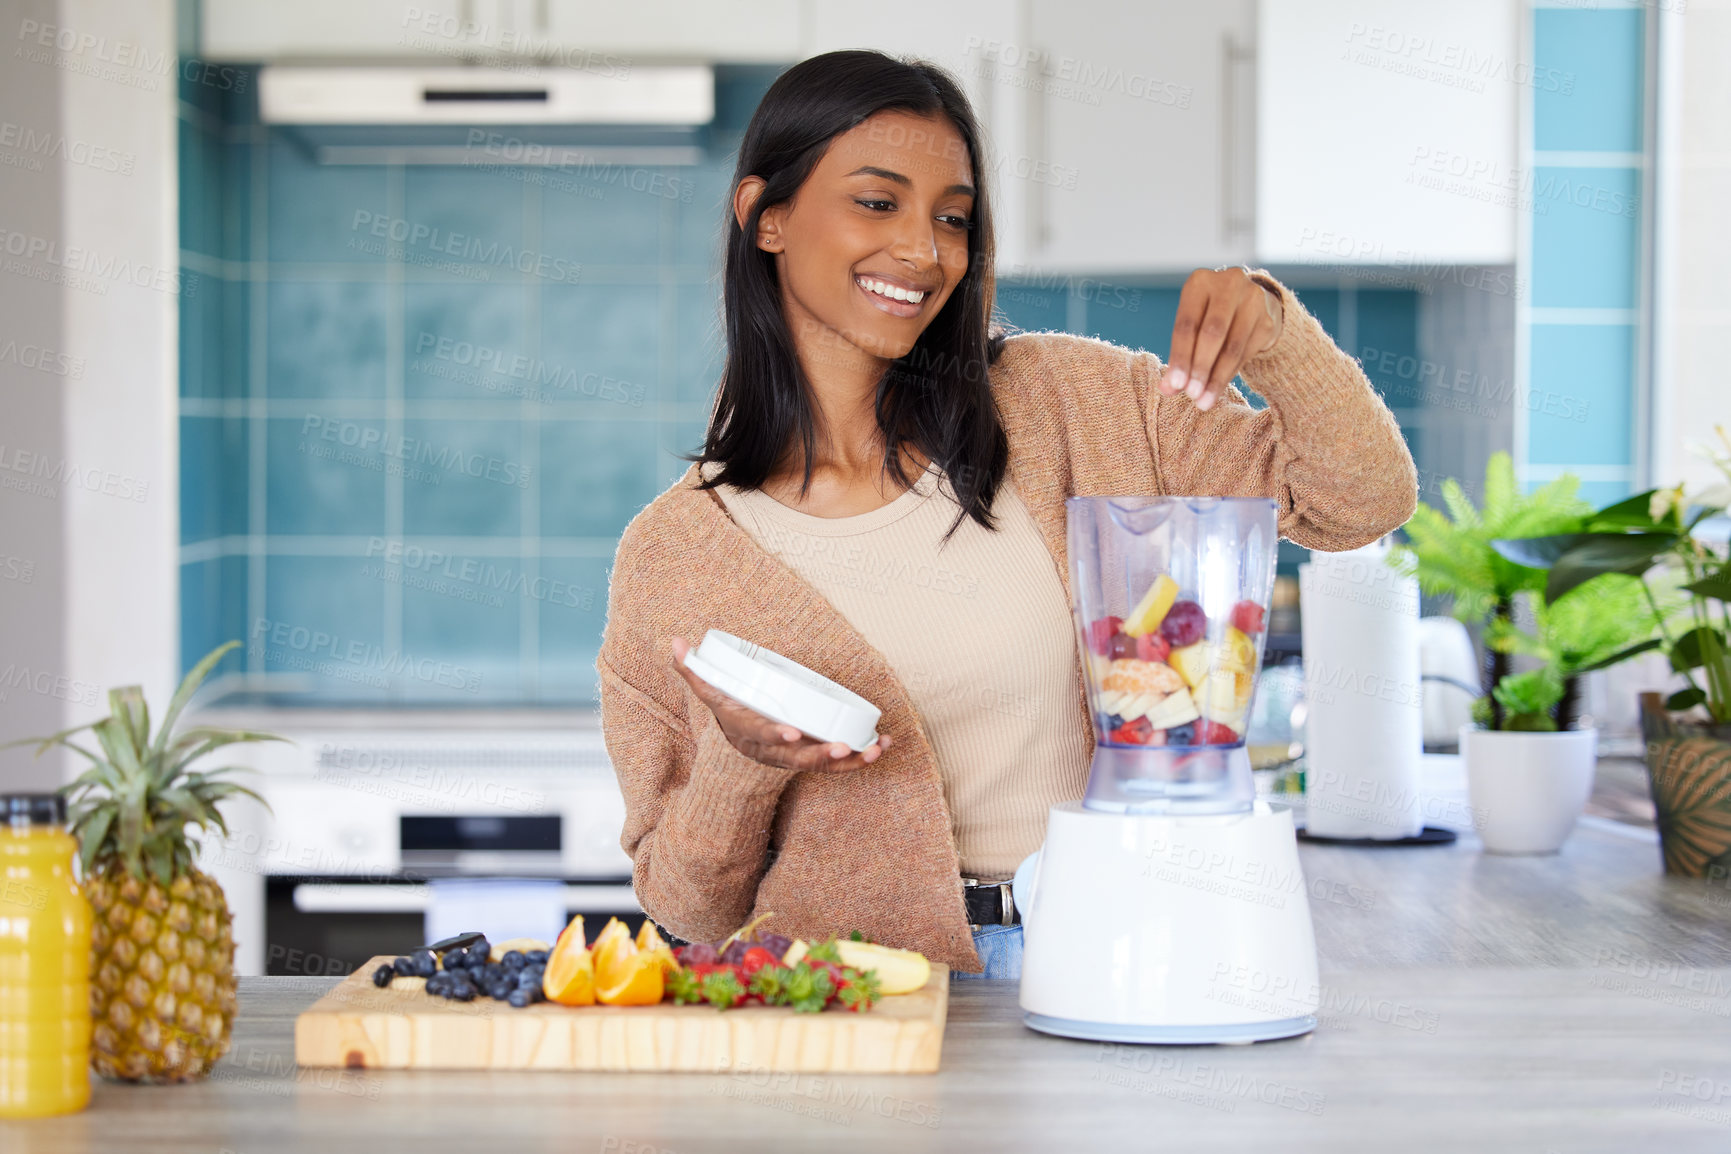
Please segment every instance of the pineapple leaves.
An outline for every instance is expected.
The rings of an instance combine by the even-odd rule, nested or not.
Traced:
[[[131,744],[130,733],[117,717],[111,716],[96,723],[92,728],[110,764],[120,773],[127,777],[140,776],[144,771],[136,750]]]
[[[141,686],[130,686],[111,690],[109,694],[111,717],[117,721],[136,757],[142,762],[146,757],[150,746],[149,713]]]
[[[77,753],[90,760],[96,768],[112,770],[110,763],[89,750],[79,745],[62,739],[58,744],[62,747]]]
[[[95,760],[94,756],[70,743],[66,739],[75,734],[91,728],[97,723],[91,722],[63,730],[44,738],[26,738],[0,744],[0,749],[10,748],[27,745],[36,745],[35,756],[39,757],[51,747],[57,745],[73,749]]]
[[[141,776],[130,779],[124,788],[114,795],[118,828],[115,835],[118,853],[129,873],[136,877],[142,877],[142,852],[148,824],[146,796],[149,782]],[[107,856],[99,846],[98,859]]]
[[[243,730],[228,730],[209,727],[191,727],[179,734],[164,756],[163,773],[167,780],[173,780],[185,767],[213,751],[231,744],[288,740],[275,735]]]
[[[69,796],[78,790],[100,786],[111,793],[121,788],[121,783],[112,766],[99,760],[94,767],[86,771],[66,786],[64,790]]]
[[[107,839],[110,828],[117,813],[112,807],[98,807],[87,811],[74,822],[72,830],[80,845],[80,860],[83,877],[91,876],[97,851]]]
[[[189,788],[209,803],[229,797],[247,797],[257,802],[269,810],[269,804],[261,794],[249,787],[232,781],[219,781],[201,780],[196,784],[189,784]],[[212,773],[241,771],[245,767],[225,767]],[[205,775],[191,775],[202,779]]]
[[[152,741],[149,710],[141,687],[125,686],[109,692],[110,716],[42,738],[9,743],[13,745],[35,744],[37,756],[56,744],[88,758],[92,765],[60,791],[69,800],[71,830],[79,842],[80,859],[85,877],[119,862],[128,874],[143,880],[146,871],[164,886],[194,867],[191,829],[229,831],[218,804],[231,797],[247,797],[269,806],[255,790],[219,777],[237,770],[234,766],[194,772],[189,767],[211,752],[235,744],[285,739],[264,733],[195,725],[176,735],[174,726],[203,681],[225,655],[240,644],[229,642],[206,655],[181,681]],[[69,740],[71,736],[88,729],[95,735],[101,755]]]
[[[165,750],[176,722],[198,688],[223,657],[241,644],[238,640],[232,640],[211,651],[186,675],[175,692],[163,717],[152,752],[159,757]]]

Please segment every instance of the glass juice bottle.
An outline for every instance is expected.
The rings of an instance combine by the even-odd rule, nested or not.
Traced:
[[[0,794],[0,1119],[71,1113],[85,1108],[90,1097],[89,1060],[90,1037],[89,976],[91,912],[74,879],[75,840],[66,829],[65,801],[53,794]]]

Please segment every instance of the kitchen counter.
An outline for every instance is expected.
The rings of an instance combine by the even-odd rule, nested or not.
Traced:
[[[941,1073],[927,1076],[691,1075],[302,1070],[293,1065],[292,1020],[336,979],[244,978],[232,1050],[206,1083],[182,1087],[98,1085],[90,1111],[69,1118],[0,1125],[0,1147],[13,1154],[124,1150],[256,1154],[450,1148],[454,1138],[503,1150],[653,1154],[707,1150],[1030,1150],[1103,1149],[1244,1150],[1266,1141],[1287,1150],[1721,1151],[1731,1148],[1731,887],[1662,876],[1652,833],[1589,817],[1557,857],[1507,858],[1482,854],[1470,834],[1452,846],[1369,850],[1302,846],[1324,977],[1321,1027],[1309,1037],[1252,1046],[1149,1048],[1049,1039],[1020,1025],[1015,983],[960,981],[953,988]]]

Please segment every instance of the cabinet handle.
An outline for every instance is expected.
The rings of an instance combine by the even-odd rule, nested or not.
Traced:
[[[1243,131],[1248,109],[1253,109],[1255,100],[1241,101],[1241,71],[1254,84],[1255,45],[1241,43],[1228,31],[1221,38],[1221,176],[1220,209],[1221,239],[1228,243],[1254,230],[1254,131]]]
[[[1036,171],[1039,163],[1047,159],[1048,125],[1049,110],[1046,86],[1038,81],[1038,77],[1032,77],[1029,91],[1030,97],[1027,107],[1028,160],[1031,172]],[[1028,242],[1031,249],[1043,251],[1050,242],[1049,208],[1043,181],[1030,179],[1028,224],[1029,230]],[[1042,61],[1048,59],[1043,46],[1034,51],[1032,59]]]

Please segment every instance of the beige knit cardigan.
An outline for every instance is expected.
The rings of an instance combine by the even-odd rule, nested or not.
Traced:
[[[634,861],[634,892],[653,920],[688,940],[715,940],[769,910],[768,928],[806,939],[856,931],[973,973],[981,970],[965,911],[950,820],[932,747],[905,687],[888,663],[816,590],[757,544],[698,483],[696,465],[629,522],[611,571],[608,614],[597,661],[601,726],[627,804],[621,844]],[[1235,388],[1204,413],[1182,394],[1164,398],[1154,386],[1164,370],[1155,354],[1053,331],[1013,335],[988,375],[1009,442],[1008,468],[1069,592],[1064,499],[1077,495],[1158,494],[1260,496],[1276,499],[1282,535],[1309,548],[1334,551],[1363,546],[1402,524],[1416,507],[1416,470],[1395,421],[1356,363],[1339,348],[1283,285],[1284,323],[1277,345],[1246,363],[1241,375],[1269,404],[1255,412]],[[710,627],[758,642],[839,682],[877,704],[894,745],[859,772],[795,772],[760,764],[733,749],[714,718],[673,668],[672,635],[697,642]],[[1094,740],[1086,699],[1050,723],[1080,726]],[[1013,622],[997,638],[982,638],[1016,660]]]

